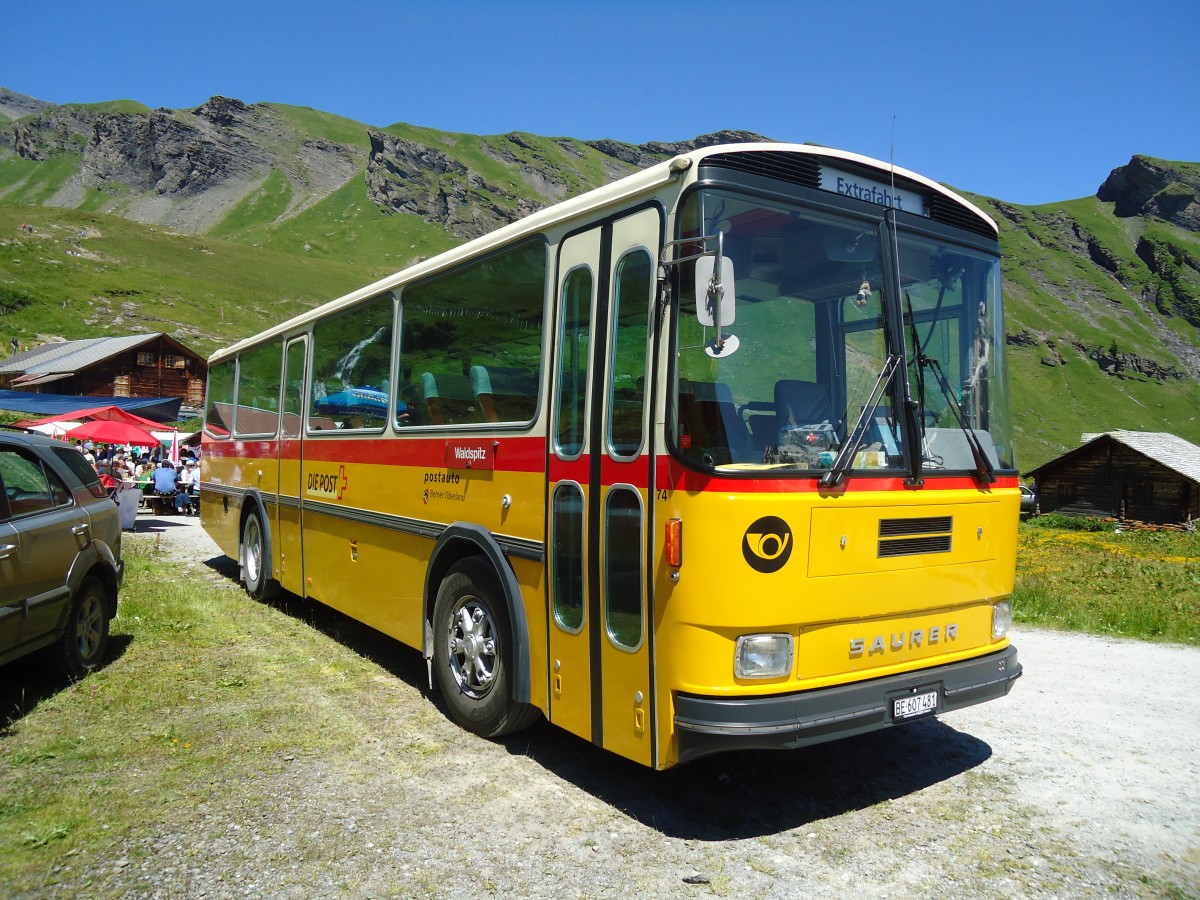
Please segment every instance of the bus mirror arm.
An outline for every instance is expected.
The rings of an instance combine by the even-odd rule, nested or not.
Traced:
[[[741,343],[735,335],[723,333],[721,329],[734,323],[736,315],[736,291],[733,261],[723,255],[724,232],[718,230],[713,234],[670,241],[664,245],[660,254],[660,267],[664,274],[667,267],[694,260],[694,289],[697,319],[702,326],[716,328],[716,336],[706,345],[705,352],[712,358],[724,358],[736,352]],[[672,259],[667,258],[668,253],[681,245],[698,245],[702,248],[699,252]],[[716,240],[716,250],[708,249],[709,242]]]
[[[696,302],[696,314],[702,325],[721,327],[735,323],[735,304],[736,292],[733,262],[723,254],[723,232],[718,231],[714,234],[680,239],[666,242],[659,255],[660,280],[665,281],[667,268],[695,260],[694,287]],[[684,245],[699,245],[702,249],[698,252],[670,259],[668,255]],[[715,240],[717,245],[715,249],[708,249],[708,243]]]

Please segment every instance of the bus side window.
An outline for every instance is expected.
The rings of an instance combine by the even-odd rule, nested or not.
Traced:
[[[389,417],[391,385],[390,381],[394,295],[389,291],[368,300],[342,314],[318,322],[313,328],[312,373],[312,401],[309,412],[309,431],[328,431],[330,423],[337,429],[382,430]]]
[[[475,401],[472,394],[470,381],[466,376],[442,373],[425,372],[422,376],[422,395],[430,423],[436,425],[464,424],[479,420],[476,411]]]
[[[471,368],[470,380],[473,392],[485,420],[490,422],[511,421],[526,421],[532,419],[536,409],[537,389],[537,380],[534,373],[522,369],[476,365]]]
[[[280,384],[282,356],[282,343],[273,342],[245,351],[239,357],[234,431],[238,436],[249,435],[274,435],[278,430]]]
[[[421,423],[436,426],[493,423],[529,423],[536,413],[541,376],[544,310],[547,272],[547,247],[542,240],[530,240],[427,280],[407,286],[401,297],[403,329],[401,352],[403,369],[419,375]]]
[[[221,440],[227,439],[232,435],[233,419],[233,403],[236,372],[236,360],[231,358],[209,368],[207,392],[207,402],[204,429],[209,436]]]

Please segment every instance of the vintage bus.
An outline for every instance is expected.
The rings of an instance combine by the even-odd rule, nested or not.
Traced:
[[[1022,671],[1009,638],[1019,499],[1006,377],[997,227],[981,210],[928,178],[859,155],[803,144],[737,144],[698,149],[541,211],[217,352],[211,358],[203,448],[202,521],[256,597],[287,591],[326,604],[423,652],[450,716],[478,735],[502,736],[542,717],[603,748],[658,769],[730,748],[794,748],[907,722],[1006,695]]]

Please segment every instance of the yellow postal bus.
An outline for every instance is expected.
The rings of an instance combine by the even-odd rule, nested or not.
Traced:
[[[283,589],[328,605],[424,652],[451,716],[473,732],[495,737],[541,717],[622,756],[659,768],[733,748],[794,748],[938,714],[1005,695],[1022,672],[1009,639],[1019,497],[1006,378],[997,228],[982,211],[929,179],[865,157],[812,146],[743,143],[696,150],[530,216],[213,354],[210,367],[203,459],[202,521],[256,597]]]

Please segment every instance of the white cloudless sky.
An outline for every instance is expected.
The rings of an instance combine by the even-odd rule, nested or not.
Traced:
[[[58,104],[133,99],[152,107],[192,108],[213,96],[308,106],[380,127],[399,122],[482,135],[524,130],[544,135],[634,142],[683,140],[721,129],[745,129],[782,141],[810,141],[882,158],[958,188],[1018,203],[1040,203],[1091,195],[1112,170],[1136,154],[1200,162],[1200,75],[1196,66],[1200,0],[892,0],[639,0],[513,0],[506,2],[375,0],[292,0],[181,2],[22,0],[7,4],[1,25],[0,86]]]

